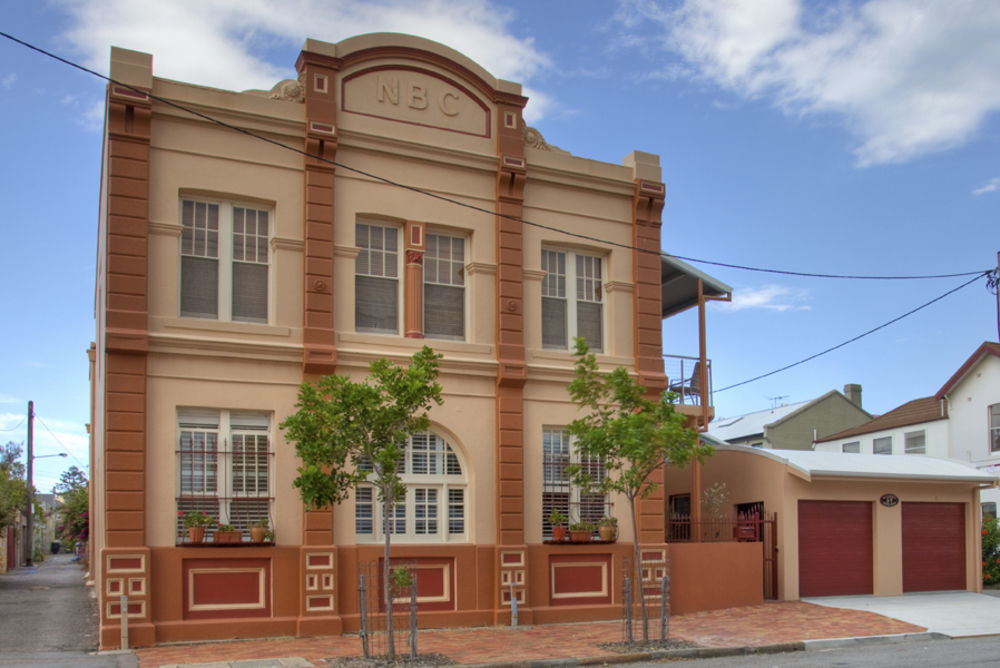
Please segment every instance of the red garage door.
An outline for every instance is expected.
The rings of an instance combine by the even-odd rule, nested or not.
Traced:
[[[966,589],[965,550],[965,508],[963,503],[933,503],[903,502],[902,507],[902,540],[903,592]]]
[[[799,558],[799,581],[800,597],[817,596],[873,594],[872,504],[867,502],[823,501],[800,501],[798,506]]]

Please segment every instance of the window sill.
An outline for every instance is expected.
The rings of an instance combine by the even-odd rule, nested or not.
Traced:
[[[194,318],[170,317],[160,317],[154,319],[159,321],[164,329],[183,329],[205,331],[211,331],[232,334],[248,334],[265,335],[279,337],[290,337],[291,330],[287,327],[276,326],[260,323],[250,323]]]
[[[261,547],[273,547],[277,544],[273,541],[255,542],[248,541],[236,543],[225,543],[205,542],[197,543],[186,541],[175,543],[175,547],[194,548],[219,548],[223,549],[234,548]]]
[[[559,541],[551,539],[544,539],[542,544],[549,545],[588,545],[595,544],[600,545],[613,544],[617,543],[617,539],[604,541],[598,538],[594,538],[586,541],[573,541],[568,539]]]

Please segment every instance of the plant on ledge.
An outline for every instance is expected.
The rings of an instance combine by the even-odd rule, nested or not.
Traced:
[[[258,543],[264,542],[267,538],[268,534],[272,533],[270,527],[268,518],[262,518],[252,523],[250,528],[251,542]]]
[[[589,542],[592,534],[595,528],[594,524],[587,522],[577,522],[575,523],[571,523],[568,528],[569,530],[570,540],[573,542]]]
[[[548,516],[548,522],[552,531],[552,541],[564,541],[566,537],[566,528],[564,525],[567,519],[558,509],[553,509]]]
[[[184,526],[187,530],[189,543],[202,543],[205,533],[207,527],[214,523],[214,518],[204,512],[196,511],[193,510],[188,512],[178,511],[178,517],[182,518]]]
[[[216,543],[237,543],[242,542],[242,533],[235,525],[220,523],[216,530],[214,541]]]
[[[185,528],[200,527],[206,527],[212,525],[215,521],[213,517],[204,512],[194,511],[193,510],[188,512],[178,511],[178,515],[182,517]]]
[[[598,523],[598,532],[601,540],[607,542],[611,542],[617,539],[617,518],[612,516],[604,516]]]

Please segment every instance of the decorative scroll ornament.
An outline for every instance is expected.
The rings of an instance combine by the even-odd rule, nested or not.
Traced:
[[[270,99],[275,99],[301,103],[305,102],[305,97],[303,85],[298,80],[292,79],[286,79],[277,83],[271,90],[269,95]]]
[[[523,135],[526,146],[537,149],[567,155],[571,154],[567,151],[547,143],[541,133],[537,129],[525,125],[523,128]]]

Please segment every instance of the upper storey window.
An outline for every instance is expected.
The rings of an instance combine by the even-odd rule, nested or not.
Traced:
[[[542,269],[546,274],[542,282],[542,342],[544,348],[567,349],[575,336],[583,337],[591,350],[597,352],[603,351],[603,262],[601,257],[572,252],[553,250],[542,250]]]
[[[356,246],[360,249],[356,259],[355,278],[355,331],[398,334],[399,294],[399,266],[398,231],[395,227],[359,222],[356,226]]]
[[[460,237],[429,233],[426,236],[426,250],[424,260],[423,278],[424,334],[426,338],[451,339],[465,339],[465,299],[464,278],[465,256],[465,240]]]
[[[989,407],[990,414],[989,418],[990,422],[990,430],[989,434],[990,442],[990,451],[994,453],[1000,452],[1000,404],[994,404]]]
[[[248,322],[268,322],[268,284],[270,211],[229,202],[183,199],[181,203],[182,232],[181,237],[181,281],[180,312],[182,316]]]

